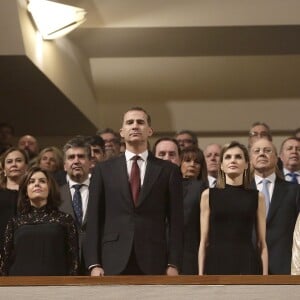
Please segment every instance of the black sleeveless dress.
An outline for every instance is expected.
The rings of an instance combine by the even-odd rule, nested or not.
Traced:
[[[260,274],[260,259],[252,241],[252,235],[255,224],[258,205],[258,190],[247,190],[240,186],[235,186],[227,185],[224,189],[215,188],[209,190],[210,221],[209,219],[209,244],[207,248],[206,253],[204,273],[214,275],[228,275],[251,274]]]

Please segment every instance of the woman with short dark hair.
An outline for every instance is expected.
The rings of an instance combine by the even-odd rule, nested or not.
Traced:
[[[186,275],[194,275],[198,274],[198,252],[200,240],[200,217],[199,213],[200,205],[200,198],[202,193],[208,186],[206,162],[202,150],[193,146],[182,150],[180,155],[181,161],[181,171],[183,179],[183,187],[184,197],[183,201],[184,207],[184,235],[183,254],[183,258],[181,274]]]

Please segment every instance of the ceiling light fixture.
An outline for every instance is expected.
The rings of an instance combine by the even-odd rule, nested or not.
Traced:
[[[29,0],[27,8],[31,14],[38,30],[41,34],[44,40],[49,40],[58,38],[64,36],[84,22],[86,19],[86,12],[84,9],[77,7],[46,0]]]

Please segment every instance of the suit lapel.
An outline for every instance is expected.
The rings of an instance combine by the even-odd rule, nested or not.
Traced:
[[[62,202],[60,206],[61,210],[71,215],[75,220],[75,217],[72,204],[72,198],[69,186],[67,185],[69,184],[65,184],[60,188],[61,194],[61,196]]]
[[[276,178],[273,192],[271,200],[271,202],[267,219],[267,223],[269,223],[275,214],[280,205],[282,198],[283,200],[286,192],[284,188],[280,183],[280,179],[279,181],[278,178]]]
[[[121,188],[123,196],[129,203],[131,205],[133,205],[133,203],[130,186],[128,174],[127,169],[127,165],[125,155],[123,155],[117,159],[116,162],[117,165],[114,167],[112,167],[116,169],[114,170],[120,170],[120,171],[117,175],[116,181],[121,183]]]
[[[60,188],[62,202],[60,206],[60,210],[71,215],[72,216],[75,221],[76,219],[72,203],[72,197],[70,189],[67,183]],[[81,227],[86,225],[87,219],[87,213],[86,213],[82,222]],[[76,223],[77,225],[77,222]]]
[[[138,202],[138,206],[145,200],[149,192],[151,191],[152,187],[160,173],[162,169],[160,165],[155,163],[155,159],[151,153],[149,152],[146,169],[143,185],[140,192]]]

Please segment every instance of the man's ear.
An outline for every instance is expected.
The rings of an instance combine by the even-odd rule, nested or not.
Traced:
[[[149,137],[153,135],[153,130],[150,126],[149,128],[148,135]]]
[[[122,127],[119,131],[120,132],[120,136],[123,138],[124,138],[123,129]]]

